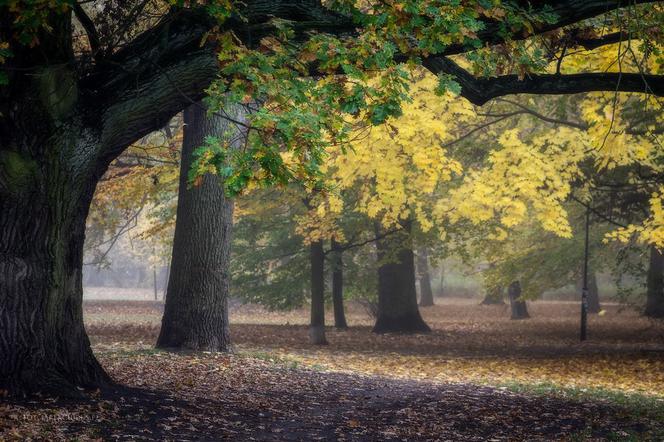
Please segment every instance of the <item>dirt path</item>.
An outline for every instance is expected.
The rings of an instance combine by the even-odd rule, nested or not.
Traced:
[[[502,390],[465,384],[441,384],[295,369],[257,359],[238,356],[158,353],[103,355],[102,361],[116,380],[131,387],[107,392],[82,403],[71,403],[35,401],[0,405],[0,440],[31,437],[43,440],[79,439],[126,440],[308,440],[408,441],[431,440],[477,441],[492,440],[559,440],[581,435],[603,439],[636,433],[644,440],[664,435],[664,424],[653,416],[634,416],[617,406],[588,402],[584,403],[548,397],[517,394]]]

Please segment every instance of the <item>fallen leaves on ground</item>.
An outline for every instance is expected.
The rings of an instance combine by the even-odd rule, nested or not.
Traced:
[[[0,438],[54,440],[73,438],[81,440],[223,440],[383,440],[387,441],[444,440],[557,440],[576,435],[604,438],[624,433],[652,437],[664,431],[661,422],[646,416],[631,416],[619,407],[602,403],[575,401],[513,393],[506,390],[467,384],[442,384],[289,368],[256,358],[234,355],[151,352],[111,352],[100,355],[100,360],[116,381],[129,387],[106,391],[84,402],[11,403],[0,408]]]
[[[313,368],[412,379],[447,382],[469,382],[493,385],[520,383],[534,384],[551,383],[564,387],[596,388],[664,397],[664,325],[641,317],[636,312],[607,303],[604,316],[592,316],[589,323],[590,339],[582,344],[578,339],[578,304],[562,302],[534,302],[529,304],[532,320],[510,321],[507,306],[481,306],[470,300],[445,299],[436,306],[422,309],[423,315],[434,331],[429,334],[403,335],[378,335],[371,333],[371,320],[360,307],[350,304],[347,317],[353,328],[339,332],[331,327],[327,330],[329,345],[320,347],[308,345],[307,311],[303,309],[290,312],[268,312],[257,306],[235,306],[231,312],[231,336],[238,350],[249,355],[264,354]],[[86,304],[86,318],[96,348],[101,350],[129,344],[149,348],[156,339],[162,307],[160,303],[117,303],[98,302]]]
[[[159,328],[162,304],[153,302],[85,302],[86,324],[99,359],[115,380],[126,387],[95,392],[84,402],[67,402],[38,399],[0,403],[0,440],[190,440],[197,439],[266,440],[557,440],[574,438],[625,439],[635,435],[642,440],[664,438],[660,402],[664,400],[664,359],[661,324],[652,323],[616,306],[608,306],[605,316],[590,318],[591,341],[578,344],[576,306],[568,303],[531,303],[532,320],[510,321],[503,307],[482,307],[470,301],[447,301],[422,313],[435,332],[425,335],[376,335],[370,332],[371,321],[358,306],[350,306],[348,318],[353,327],[345,332],[328,329],[329,346],[315,347],[307,344],[306,309],[285,313],[266,312],[257,306],[233,306],[231,330],[237,354],[167,353],[151,349]],[[556,394],[515,393],[501,384],[537,385],[543,382],[580,388],[601,387],[624,392],[644,392],[656,409],[639,412],[610,401],[585,398],[569,399]]]

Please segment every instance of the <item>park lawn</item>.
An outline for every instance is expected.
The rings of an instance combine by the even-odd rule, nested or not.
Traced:
[[[120,386],[97,392],[84,401],[17,401],[0,404],[0,440],[189,440],[193,439],[268,440],[664,440],[664,359],[661,324],[646,321],[631,311],[609,304],[603,316],[590,318],[590,341],[577,343],[577,306],[571,303],[537,302],[530,305],[531,320],[509,321],[505,307],[484,307],[473,301],[451,299],[422,311],[433,332],[425,335],[376,335],[371,332],[371,320],[359,306],[351,304],[348,309],[349,331],[328,330],[329,345],[315,348],[307,343],[306,309],[286,313],[268,312],[256,306],[231,306],[232,336],[235,343],[233,354],[173,353],[153,349],[162,309],[160,302],[97,301],[84,303],[86,323],[97,357]]]
[[[530,302],[531,320],[510,321],[507,306],[479,306],[475,300],[439,299],[436,306],[420,310],[433,331],[429,334],[409,335],[378,335],[371,333],[371,319],[359,305],[350,303],[347,314],[350,330],[340,331],[328,327],[328,346],[310,346],[307,339],[307,309],[288,312],[270,312],[254,305],[234,305],[231,310],[231,331],[236,353],[244,355],[284,360],[307,368],[439,382],[454,382],[501,386],[513,384],[546,385],[575,389],[597,389],[626,394],[637,393],[664,399],[664,325],[641,317],[631,309],[608,303],[602,316],[590,316],[589,340],[583,343],[578,342],[578,305],[568,302]],[[115,347],[150,349],[156,339],[161,312],[159,302],[87,302],[86,319],[97,351],[111,350]]]

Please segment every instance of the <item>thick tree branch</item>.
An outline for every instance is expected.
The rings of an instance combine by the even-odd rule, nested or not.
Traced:
[[[607,45],[618,43],[618,42],[627,40],[630,38],[629,34],[625,32],[620,31],[612,33],[596,38],[587,38],[572,36],[572,43],[578,46],[580,46],[587,50],[592,50]]]
[[[423,65],[432,72],[437,74],[444,73],[453,75],[461,86],[461,95],[476,105],[482,105],[494,98],[514,94],[535,94],[542,95],[549,94],[554,95],[571,94],[596,91],[610,91],[648,93],[659,96],[664,96],[664,76],[654,75],[644,75],[636,73],[586,73],[563,75],[551,75],[547,74],[531,75],[519,80],[518,75],[508,75],[486,78],[477,78],[446,57],[431,57],[423,60]]]
[[[206,88],[218,75],[217,62],[210,44],[204,44],[204,37],[217,24],[202,10],[187,9],[170,12],[162,22],[104,61],[98,69],[81,82],[81,90],[95,91],[88,96],[88,103],[104,110],[103,128],[105,152],[100,156],[105,164],[132,142],[153,130],[158,129],[176,113],[202,97]],[[473,103],[482,104],[493,98],[514,93],[563,94],[592,91],[619,91],[650,92],[662,96],[661,77],[632,74],[536,75],[520,81],[516,76],[477,79],[446,58],[439,56],[425,59],[423,64],[433,72],[454,74],[462,86],[462,94]],[[355,26],[351,20],[324,8],[318,0],[291,0],[287,1],[249,1],[242,15],[250,21],[231,19],[223,25],[225,30],[232,30],[249,44],[257,44],[261,36],[274,31],[271,22],[276,17],[294,22],[300,36],[312,30],[340,33],[349,33]],[[616,0],[589,1],[585,0],[567,0],[554,2],[536,1],[531,3],[536,10],[548,4],[559,17],[556,23],[540,25],[534,32],[541,33],[605,13],[626,5]],[[502,23],[487,21],[486,28],[478,34],[487,44],[499,44],[505,40],[500,31]],[[465,52],[467,48],[457,46],[446,49],[445,54]],[[526,38],[530,36],[522,33],[511,38]],[[653,0],[636,0],[636,3],[647,3]]]
[[[100,40],[96,29],[94,23],[79,3],[75,3],[73,9],[76,17],[84,29],[87,35],[92,55],[93,58],[98,62],[101,55],[100,50]]]

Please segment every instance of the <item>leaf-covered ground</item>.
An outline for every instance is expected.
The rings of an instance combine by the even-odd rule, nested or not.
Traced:
[[[350,306],[350,331],[328,331],[329,345],[318,349],[307,344],[306,311],[270,313],[251,306],[236,306],[232,312],[232,333],[237,347],[234,355],[176,354],[150,350],[159,326],[160,304],[145,302],[88,302],[85,306],[87,326],[100,361],[119,383],[132,388],[103,392],[82,403],[46,402],[42,400],[0,403],[0,439],[21,439],[184,440],[477,440],[512,440],[611,439],[664,440],[664,342],[661,324],[648,322],[631,312],[611,305],[604,316],[591,318],[591,341],[577,344],[577,306],[563,303],[533,303],[530,308],[532,320],[510,322],[503,307],[481,307],[471,301],[446,301],[441,305],[424,310],[424,316],[435,331],[430,335],[377,336],[370,333],[370,320],[359,307]]]

